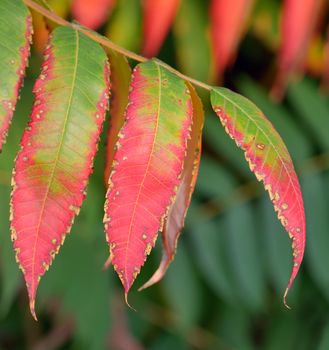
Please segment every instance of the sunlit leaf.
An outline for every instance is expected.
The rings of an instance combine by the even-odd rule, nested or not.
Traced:
[[[292,240],[293,253],[294,259],[292,271],[288,285],[284,295],[284,301],[286,304],[286,296],[297,274],[304,256],[305,242],[305,218],[303,200],[301,195],[300,186],[288,151],[281,138],[272,125],[266,118],[262,112],[251,102],[242,96],[224,88],[214,88],[211,92],[211,102],[214,109],[226,131],[229,135],[244,152],[245,157],[249,164],[251,171],[254,172],[258,180],[263,182],[265,188],[269,194],[279,218]]]
[[[30,121],[21,141],[21,150],[18,155],[12,180],[13,188],[11,204],[11,222],[12,238],[17,259],[25,277],[29,295],[31,312],[36,318],[34,307],[37,288],[40,278],[48,268],[70,229],[73,219],[78,213],[85,195],[85,188],[92,169],[92,165],[107,105],[108,93],[108,66],[105,53],[96,43],[72,29],[63,27],[56,29],[46,51],[41,74],[34,87],[35,99]]]

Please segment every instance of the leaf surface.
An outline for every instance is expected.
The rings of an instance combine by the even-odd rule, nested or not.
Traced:
[[[125,121],[125,111],[128,101],[128,97],[131,74],[131,69],[127,60],[124,56],[112,50],[108,54],[111,67],[111,90],[110,113],[110,125],[107,136],[105,171],[105,184],[108,184],[108,181],[115,151],[115,145],[119,139],[118,134]]]
[[[181,0],[144,0],[143,17],[143,47],[142,52],[144,56],[148,57],[152,57],[157,55],[166,36],[169,30],[178,9]]]
[[[168,212],[168,216],[165,220],[162,235],[163,246],[162,259],[159,267],[150,279],[139,290],[146,288],[160,281],[164,276],[168,268],[176,253],[177,243],[184,226],[185,218],[189,207],[196,183],[200,163],[202,142],[202,130],[204,122],[204,113],[202,103],[193,86],[187,82],[187,85],[191,95],[193,106],[193,122],[191,136],[187,144],[187,151],[184,162],[184,169],[181,176],[182,180],[178,188],[176,196]]]
[[[105,23],[117,1],[113,0],[73,0],[72,5],[72,13],[74,18],[83,25],[91,29],[95,30]]]
[[[245,24],[245,20],[248,16],[252,7],[253,0],[237,0],[233,1],[221,0],[212,0],[210,4],[211,39],[212,41],[214,65],[216,77],[221,77],[225,71],[225,70],[232,62],[234,58],[236,49],[243,32]]]
[[[281,98],[286,86],[287,77],[292,74],[298,73],[303,69],[303,65],[306,57],[307,52],[315,27],[318,22],[321,8],[324,2],[323,0],[304,0],[301,6],[300,0],[286,0],[283,2],[281,28],[281,39],[280,50],[278,60],[278,70],[276,79],[272,91],[273,96],[277,98]]]
[[[305,242],[305,221],[304,206],[299,183],[288,151],[281,138],[272,125],[255,105],[247,99],[242,96],[224,88],[214,88],[211,92],[211,103],[222,124],[229,135],[244,152],[245,157],[249,164],[251,171],[254,172],[258,180],[263,182],[266,190],[268,191],[279,219],[291,238],[292,242],[294,261],[292,271],[288,285],[284,295],[284,301],[286,304],[286,296],[297,274],[304,256]]]
[[[45,52],[45,60],[42,65],[42,72],[34,87],[35,100],[29,124],[21,140],[21,149],[17,157],[12,179],[13,189],[11,204],[11,222],[12,238],[17,260],[23,272],[29,293],[31,313],[36,318],[34,308],[36,293],[40,278],[49,267],[71,227],[74,218],[78,213],[85,195],[85,188],[92,169],[92,165],[107,106],[108,94],[108,65],[105,53],[97,44],[78,32],[67,27],[56,28]]]
[[[107,240],[109,244],[111,261],[120,278],[125,290],[126,297],[131,286],[155,243],[158,231],[162,230],[165,217],[175,196],[180,182],[179,178],[182,172],[190,126],[192,122],[192,104],[189,91],[186,87],[184,81],[153,61],[138,64],[133,72],[128,103],[126,111],[126,121],[120,132],[112,170],[109,181],[109,186],[106,199],[104,220]]]
[[[30,46],[32,39],[32,21],[30,13],[22,1],[2,0],[0,3],[0,79],[1,83],[0,88],[0,152],[5,141],[16,105],[29,57],[30,53]]]

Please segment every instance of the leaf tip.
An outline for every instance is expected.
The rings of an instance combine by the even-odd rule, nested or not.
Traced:
[[[29,307],[30,305],[30,310],[31,314],[35,321],[38,321],[35,310],[35,298],[30,298]]]
[[[128,291],[125,291],[124,295],[125,297],[125,302],[128,307],[132,310],[136,312],[138,311],[130,305],[128,299]]]
[[[287,287],[284,294],[283,299],[284,306],[288,309],[291,310],[291,307],[288,305],[286,300],[287,298],[288,293],[290,288],[288,287]]]

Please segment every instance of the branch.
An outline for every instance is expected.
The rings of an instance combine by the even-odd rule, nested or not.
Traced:
[[[32,0],[23,0],[26,5],[30,8],[42,15],[51,21],[59,25],[64,26],[68,26],[82,33],[101,45],[114,51],[118,52],[127,57],[139,62],[144,62],[148,60],[148,59],[142,56],[121,47],[105,37],[78,24],[68,22],[66,20],[38,4]],[[210,91],[213,88],[209,85],[187,76],[181,73],[175,69],[161,61],[156,58],[156,62],[163,67],[177,76],[189,82],[206,90]]]

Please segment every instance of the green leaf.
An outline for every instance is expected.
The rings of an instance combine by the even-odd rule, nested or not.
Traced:
[[[10,0],[1,0],[0,5],[0,79],[1,83],[0,92],[0,152],[6,139],[8,131],[16,105],[28,61],[30,50],[30,46],[32,38],[32,18],[27,8],[21,0],[14,1]]]
[[[251,102],[242,96],[224,88],[214,88],[211,92],[211,103],[213,108],[229,136],[235,141],[237,146],[242,149],[251,170],[256,176],[258,180],[263,182],[265,188],[269,194],[279,218],[292,240],[294,261],[290,278],[284,296],[284,302],[286,305],[286,296],[297,274],[304,256],[305,242],[305,218],[303,201],[297,176],[295,172],[293,164],[288,151],[280,136],[261,111]]]
[[[12,179],[13,189],[11,204],[11,220],[12,238],[17,259],[25,277],[29,295],[32,315],[36,318],[34,307],[37,288],[41,276],[45,273],[59,249],[71,227],[74,218],[78,213],[85,195],[85,189],[92,169],[93,161],[107,106],[109,79],[107,58],[100,46],[79,32],[68,27],[60,27],[55,30],[49,45],[45,52],[45,60],[42,66],[42,72],[34,87],[35,100],[29,124],[23,136]]]
[[[288,91],[288,100],[292,105],[309,129],[316,137],[317,141],[324,151],[329,149],[328,130],[323,126],[328,124],[329,105],[327,96],[321,95],[318,90],[317,86],[309,79],[306,79],[300,82],[291,84],[290,83]]]

